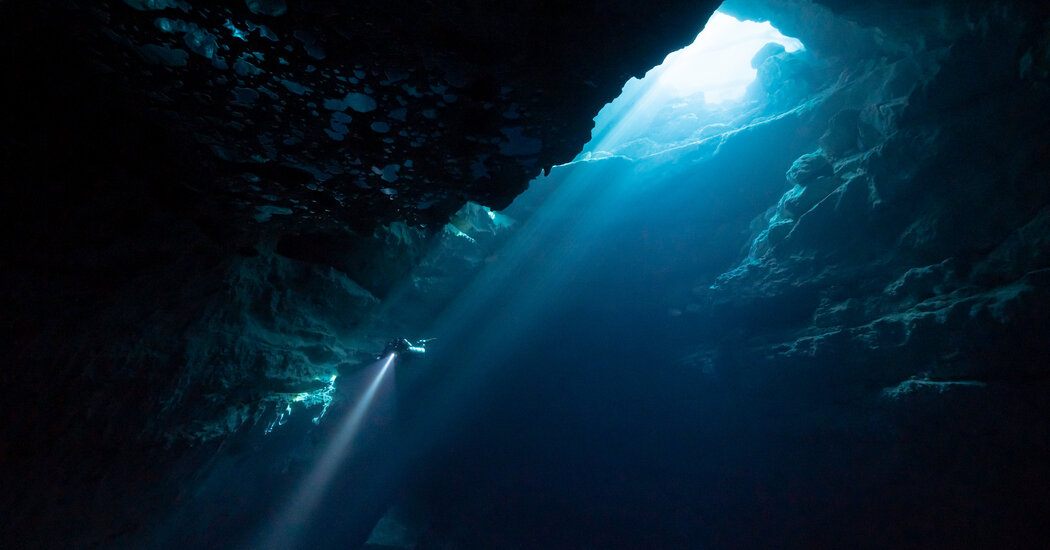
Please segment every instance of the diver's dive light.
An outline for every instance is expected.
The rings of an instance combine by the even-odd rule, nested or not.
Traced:
[[[414,355],[422,355],[426,353],[425,343],[434,339],[421,339],[413,342],[405,338],[397,338],[389,340],[382,354],[376,358],[379,359],[391,354],[396,355],[400,353]]]

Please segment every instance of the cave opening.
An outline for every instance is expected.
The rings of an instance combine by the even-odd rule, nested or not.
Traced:
[[[646,77],[655,76],[660,82],[656,85],[670,88],[669,96],[673,99],[685,98],[701,92],[705,101],[711,103],[721,103],[741,99],[748,85],[752,83],[757,75],[757,66],[765,59],[755,59],[755,55],[763,48],[768,48],[770,52],[793,52],[803,48],[803,44],[797,39],[786,37],[769,22],[741,21],[717,10],[707,22],[695,41],[681,50],[672,53],[658,66],[646,73]],[[779,44],[783,49],[778,48],[769,44]]]
[[[784,64],[769,59],[776,56],[798,63],[807,58],[801,41],[784,35],[768,22],[743,21],[716,10],[694,41],[683,49],[670,53],[660,64],[646,72],[642,78],[632,78],[624,84],[621,94],[597,113],[591,139],[577,158],[618,154],[635,157],[648,155],[702,138],[712,137],[745,125],[755,118],[771,115],[759,105],[768,99],[762,96],[765,89],[782,85],[796,75],[789,71],[782,73],[778,68]],[[757,81],[761,68],[762,82]]]

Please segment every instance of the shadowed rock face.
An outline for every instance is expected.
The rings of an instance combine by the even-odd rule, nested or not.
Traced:
[[[40,40],[70,40],[62,54],[101,74],[87,82],[63,81],[72,88],[99,87],[120,102],[135,101],[134,110],[197,145],[218,174],[207,184],[238,198],[238,210],[260,221],[302,230],[348,226],[366,233],[379,224],[402,220],[412,224],[441,223],[467,200],[503,207],[541,170],[572,158],[589,136],[591,114],[616,95],[625,80],[657,63],[669,51],[689,43],[715,3],[668,2],[642,10],[627,3],[575,3],[569,7],[534,1],[502,6],[486,2],[448,4],[409,2],[347,6],[340,2],[298,2],[278,10],[238,1],[194,6],[187,2],[116,2],[102,7],[10,8],[10,20],[28,23],[10,42],[34,48]]]
[[[0,160],[4,172],[3,343],[8,385],[15,392],[0,449],[6,460],[4,509],[22,545],[127,544],[187,486],[239,429],[260,430],[296,394],[320,389],[317,379],[353,374],[373,359],[389,336],[416,333],[489,261],[515,227],[502,225],[480,205],[503,208],[540,172],[574,157],[589,136],[593,116],[623,85],[696,36],[714,2],[457,2],[228,1],[126,0],[5,5],[0,10],[5,71]],[[767,19],[808,46],[808,54],[775,53],[761,60],[750,116],[684,142],[645,144],[638,159],[613,158],[559,168],[537,185],[624,172],[651,185],[714,182],[679,192],[665,206],[695,205],[693,215],[667,242],[697,245],[668,299],[688,337],[677,345],[679,376],[728,402],[761,404],[746,414],[779,418],[754,430],[780,452],[816,442],[834,458],[857,464],[857,486],[874,493],[887,463],[908,483],[930,482],[932,497],[900,510],[889,533],[923,534],[920,508],[955,489],[1009,515],[975,539],[963,528],[947,538],[913,539],[929,545],[1035,547],[1023,521],[1048,502],[1033,490],[1046,484],[1045,409],[1048,285],[1048,43],[1046,11],[1008,2],[997,4],[731,0],[723,9],[742,18]],[[445,499],[458,488],[429,480],[421,492],[438,516],[425,544],[554,544],[558,540],[530,534],[528,521],[510,526],[510,543],[486,528],[486,499]],[[739,524],[681,495],[659,505],[711,517],[700,540],[725,547],[789,547],[806,539],[769,526],[728,542],[719,537]],[[735,459],[749,456],[748,444],[699,421],[678,426],[726,443],[723,457],[698,478],[683,463],[666,466],[698,498],[735,483],[717,478]],[[766,467],[734,481],[781,502],[798,502],[788,484],[777,487]],[[946,525],[978,523],[985,508],[961,504],[944,512]],[[868,502],[845,490],[841,509],[819,517],[862,517]],[[817,483],[823,471],[794,456],[792,483]],[[775,521],[803,526],[805,511],[779,511]],[[687,405],[672,410],[672,419],[713,412]],[[973,456],[938,469],[937,457],[953,453]],[[691,531],[654,539],[684,546]],[[307,464],[317,449],[289,451]],[[986,451],[969,443],[990,433]],[[854,540],[833,529],[824,540]]]

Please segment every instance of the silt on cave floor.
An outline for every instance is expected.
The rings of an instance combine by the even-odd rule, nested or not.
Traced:
[[[499,5],[471,1],[443,6],[398,1],[355,5],[307,0],[70,2],[0,5],[6,86],[0,123],[6,233],[1,271],[8,418],[2,438],[4,548],[727,548],[1042,548],[1048,538],[1050,435],[1047,320],[1050,309],[1050,119],[1050,13],[1023,2],[737,0]],[[741,76],[731,78],[728,65],[742,47]]]

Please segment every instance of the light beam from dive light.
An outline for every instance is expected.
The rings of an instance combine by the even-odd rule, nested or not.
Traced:
[[[278,549],[294,548],[299,534],[308,523],[313,511],[324,495],[326,487],[331,482],[343,461],[349,453],[351,445],[359,431],[368,410],[387,372],[395,360],[396,353],[390,353],[382,362],[382,366],[355,406],[340,426],[331,442],[311,472],[277,518],[267,530],[267,535],[253,547],[257,548]]]

